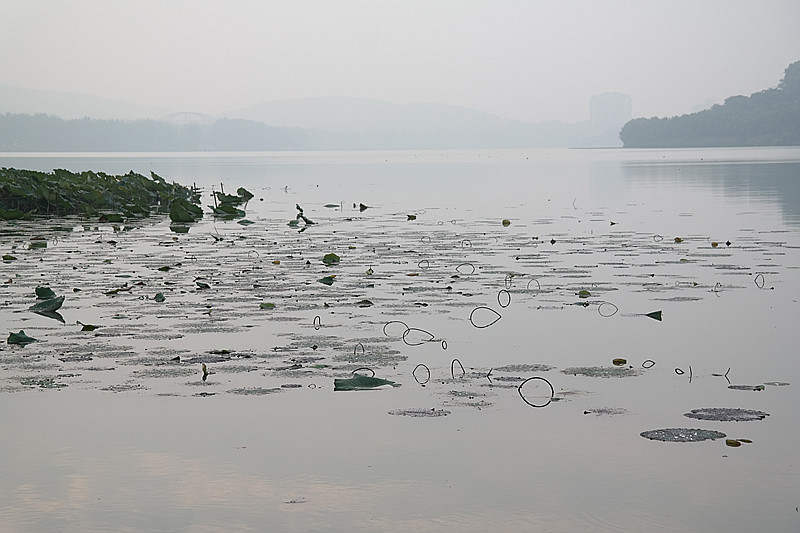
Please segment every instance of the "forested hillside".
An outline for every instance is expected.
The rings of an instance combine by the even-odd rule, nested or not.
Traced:
[[[733,96],[726,99],[724,104],[696,113],[669,118],[641,118],[632,120],[624,125],[620,133],[625,148],[719,147],[724,146],[800,146],[800,60],[788,66],[782,79],[776,88],[767,89],[747,96]]]

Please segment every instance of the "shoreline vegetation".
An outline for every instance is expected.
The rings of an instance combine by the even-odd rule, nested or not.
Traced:
[[[669,118],[640,118],[629,121],[621,128],[620,135],[624,148],[680,148],[713,147],[784,146],[800,146],[800,60],[789,65],[777,87],[754,93],[749,96],[731,96],[721,104],[700,112]]]
[[[100,172],[86,171],[77,174],[60,168],[50,173],[9,168],[0,168],[0,219],[7,220],[28,219],[34,216],[71,216],[98,217],[105,222],[123,222],[125,218],[144,218],[156,213],[169,214],[173,222],[193,222],[203,215],[199,206],[200,192],[197,188],[169,182],[152,172],[150,178],[132,171],[123,175],[111,175]]]

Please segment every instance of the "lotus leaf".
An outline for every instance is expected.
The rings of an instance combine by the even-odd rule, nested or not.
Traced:
[[[388,385],[399,388],[400,384],[387,380],[379,378],[356,374],[349,378],[334,379],[334,391],[368,390],[377,388]]]
[[[228,218],[245,217],[245,212],[237,208],[230,204],[223,203],[216,207],[211,207],[215,216],[218,216]]]
[[[325,254],[322,260],[324,264],[329,266],[340,263],[340,258],[337,254],[333,253],[329,253]]]
[[[56,297],[56,294],[50,288],[45,286],[35,288],[35,292],[37,299],[44,300],[48,300]]]
[[[6,343],[11,344],[26,345],[34,342],[38,342],[38,339],[33,338],[26,335],[22,329],[17,333],[10,333]]]
[[[326,276],[318,280],[317,281],[326,285],[330,286],[332,285],[334,281],[335,275],[330,275],[332,276]]]
[[[654,319],[658,321],[662,321],[662,312],[660,309],[659,311],[649,312],[651,313],[646,313],[645,316]]]
[[[17,209],[8,210],[0,209],[0,219],[7,220],[17,220],[25,218],[29,218],[31,213],[27,213]]]
[[[109,213],[100,215],[99,220],[100,222],[113,223],[123,223],[124,219],[123,215],[119,213]]]
[[[194,222],[202,218],[203,214],[202,209],[198,206],[191,203],[187,200],[182,198],[178,198],[171,203],[169,217],[174,222],[185,223]]]
[[[242,198],[246,201],[248,201],[254,197],[254,195],[246,189],[242,187],[241,187],[237,189],[237,195]]]
[[[51,313],[57,311],[62,305],[64,301],[65,297],[63,295],[61,296],[42,301],[30,307],[29,310],[38,313]]]

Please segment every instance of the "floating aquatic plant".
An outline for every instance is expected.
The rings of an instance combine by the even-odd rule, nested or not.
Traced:
[[[29,310],[39,314],[47,313],[51,313],[57,311],[62,305],[65,299],[64,295],[45,300],[31,306]]]
[[[68,386],[63,383],[59,383],[56,381],[57,377],[24,377],[20,379],[20,384],[27,386],[35,386],[41,388],[47,389],[64,388]]]
[[[727,421],[751,421],[763,419],[770,414],[762,411],[734,408],[703,408],[691,410],[689,413],[684,413],[684,416],[691,418],[702,420]]]
[[[38,299],[43,300],[48,300],[56,297],[56,293],[48,287],[44,286],[40,286],[35,289],[35,293]]]
[[[198,220],[203,217],[203,212],[200,207],[183,198],[178,198],[171,202],[169,216],[173,222],[186,223],[196,222]]]
[[[406,409],[399,409],[388,411],[388,414],[398,416],[421,417],[442,417],[451,414],[450,410],[431,408],[410,408]]]
[[[662,321],[662,312],[660,309],[659,311],[650,312],[643,315],[653,319],[658,321]]]
[[[729,385],[728,388],[734,390],[757,391],[765,391],[765,385]]]
[[[21,330],[17,333],[10,333],[6,343],[11,344],[15,344],[23,346],[34,342],[38,342],[38,339],[32,338],[25,334],[23,330]]]
[[[9,219],[25,218],[33,214],[76,215],[96,215],[103,212],[106,222],[122,222],[124,217],[147,216],[160,209],[165,208],[175,199],[196,200],[197,191],[175,183],[171,184],[153,172],[151,178],[132,172],[117,176],[89,171],[74,173],[60,168],[49,173],[35,171],[1,168],[0,173],[0,218]]]
[[[640,375],[642,373],[637,369],[626,367],[570,367],[562,370],[562,373],[566,374],[579,375],[590,377],[599,377],[603,378],[616,377],[631,377]]]
[[[339,378],[334,380],[334,391],[341,391],[366,390],[379,388],[380,387],[389,385],[393,387],[398,387],[401,385],[385,379],[383,379],[359,374],[355,374],[350,378]]]
[[[668,442],[695,442],[707,440],[713,440],[727,437],[724,433],[717,431],[701,429],[679,428],[669,428],[646,431],[639,434],[643,437],[652,440],[656,440]]]
[[[322,262],[326,265],[329,266],[337,264],[340,262],[340,256],[334,253],[328,253],[323,256]]]

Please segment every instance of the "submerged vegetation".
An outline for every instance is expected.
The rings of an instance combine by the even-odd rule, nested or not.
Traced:
[[[150,179],[132,171],[127,174],[114,176],[100,172],[86,171],[77,174],[60,168],[50,173],[36,171],[1,168],[0,173],[0,218],[7,220],[27,218],[33,215],[50,215],[65,216],[72,215],[95,216],[103,214],[111,221],[123,217],[147,217],[155,212],[168,213],[173,202],[179,202],[184,212],[200,201],[197,190],[175,183],[169,183],[163,178],[152,172]]]

